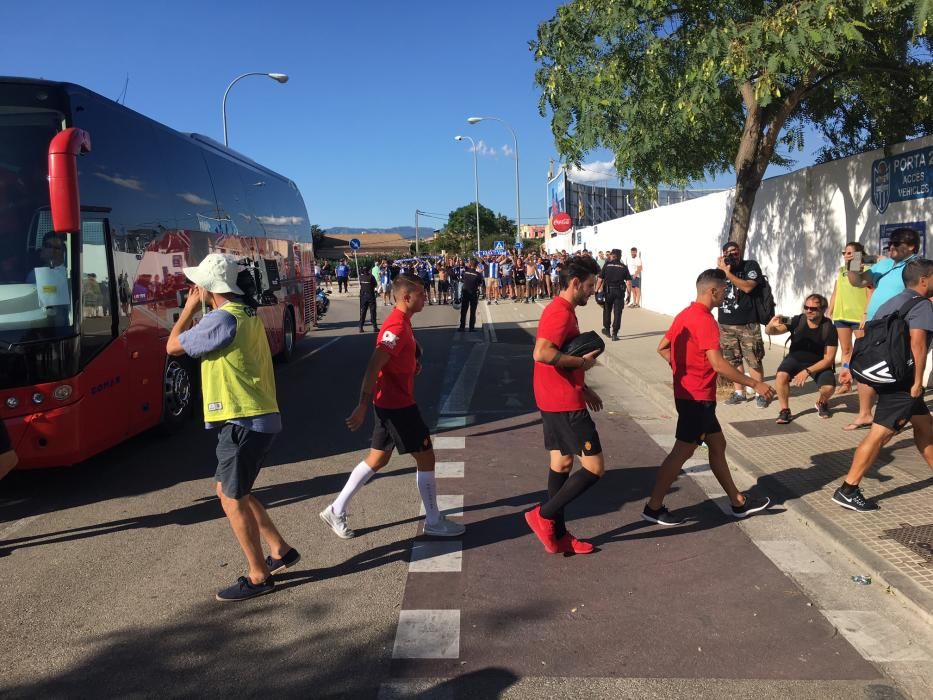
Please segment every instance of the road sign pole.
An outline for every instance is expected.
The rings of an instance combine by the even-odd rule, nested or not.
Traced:
[[[360,275],[357,256],[357,252],[358,251],[354,250],[354,260],[357,274],[358,284],[360,283]]]

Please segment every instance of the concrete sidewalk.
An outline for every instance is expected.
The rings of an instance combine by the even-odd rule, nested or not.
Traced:
[[[867,497],[878,500],[882,510],[864,515],[840,507],[831,501],[832,493],[847,473],[855,447],[866,434],[864,430],[848,432],[842,429],[857,414],[856,392],[831,399],[832,418],[825,420],[815,414],[816,387],[811,382],[801,389],[792,388],[790,407],[796,419],[788,425],[776,425],[777,401],[766,409],[758,409],[753,401],[736,406],[719,405],[717,413],[729,444],[728,456],[732,464],[745,470],[758,480],[758,489],[846,547],[855,559],[851,574],[872,574],[874,585],[889,586],[890,593],[902,595],[933,621],[933,487],[933,473],[915,449],[910,430],[901,433],[890,442],[861,484]],[[639,309],[624,310],[621,339],[617,342],[607,341],[607,351],[599,360],[645,393],[659,407],[674,415],[671,370],[655,352],[673,317]],[[765,376],[770,383],[785,351],[782,341],[769,344],[766,335]],[[593,303],[577,310],[582,330],[601,328],[601,308]]]

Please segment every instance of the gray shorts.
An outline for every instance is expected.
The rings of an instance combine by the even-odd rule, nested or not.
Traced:
[[[216,452],[218,464],[214,479],[220,483],[223,494],[228,498],[239,499],[249,494],[262,466],[265,458],[275,438],[276,433],[264,433],[253,431],[232,423],[225,423],[220,430]]]

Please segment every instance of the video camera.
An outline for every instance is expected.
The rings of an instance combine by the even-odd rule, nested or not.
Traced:
[[[255,259],[247,257],[239,260],[236,263],[244,268],[237,276],[237,284],[243,292],[243,302],[254,308],[264,305],[272,305],[278,302],[273,292],[281,290],[277,261],[263,258]]]

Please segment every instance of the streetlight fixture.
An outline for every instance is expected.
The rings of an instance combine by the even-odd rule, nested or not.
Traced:
[[[479,199],[478,194],[478,176],[476,143],[472,137],[457,135],[454,140],[461,141],[465,139],[470,141],[472,145],[474,168],[475,200],[475,210],[477,235],[477,251],[481,250],[480,229]]]
[[[474,125],[484,120],[491,120],[500,122],[510,131],[513,137],[515,156],[516,197],[516,236],[515,241],[519,243],[521,236],[520,194],[519,161],[519,153],[517,137],[515,132],[509,124],[501,118],[490,116],[483,116],[481,117],[470,117],[466,120],[469,124]]]
[[[289,75],[282,73],[247,72],[237,77],[228,85],[223,96],[222,109],[224,145],[229,147],[227,129],[226,107],[227,97],[230,90],[239,80],[249,76],[265,76],[283,84],[289,80]]]

